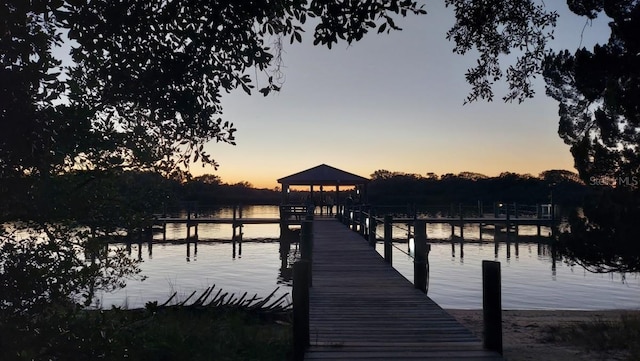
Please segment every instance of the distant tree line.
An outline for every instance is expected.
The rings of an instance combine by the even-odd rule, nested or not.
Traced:
[[[470,172],[463,172],[456,174],[449,173],[439,176],[433,173],[428,173],[424,176],[416,174],[378,170],[371,175],[372,180],[369,185],[369,201],[373,204],[421,204],[440,205],[452,203],[489,202],[513,202],[530,204],[543,203],[553,203],[572,206],[580,205],[582,201],[591,191],[579,178],[577,174],[564,170],[550,170],[543,172],[538,176],[505,172],[495,177],[489,177],[482,174]]]
[[[117,172],[78,171],[54,177],[46,184],[29,180],[26,176],[6,184],[0,193],[12,193],[0,207],[0,212],[5,220],[26,219],[35,214],[23,206],[27,200],[22,198],[44,193],[50,194],[47,202],[37,206],[51,208],[46,214],[52,217],[73,213],[73,218],[80,223],[89,224],[97,219],[104,223],[107,219],[120,225],[135,222],[134,215],[149,212],[158,212],[165,208],[183,207],[186,202],[196,202],[200,205],[278,205],[281,201],[280,189],[258,189],[248,182],[226,183],[217,175],[207,174],[191,178],[166,178],[156,173],[139,171]],[[576,206],[581,204],[586,195],[594,191],[579,180],[577,174],[562,170],[551,170],[543,172],[538,176],[506,172],[494,177],[470,172],[450,173],[439,176],[431,172],[424,175],[383,170],[373,172],[368,188],[368,203],[380,205],[444,205],[453,203],[498,202],[513,202],[530,204],[551,203],[551,196],[556,204]],[[304,199],[304,194],[291,196],[290,199]],[[66,194],[65,199],[60,199],[54,194]],[[62,206],[69,210],[60,213]]]

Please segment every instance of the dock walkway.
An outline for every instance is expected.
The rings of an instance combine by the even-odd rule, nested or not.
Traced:
[[[305,355],[305,360],[501,360],[500,354],[483,349],[482,342],[444,310],[388,264],[364,239],[334,219],[320,219],[315,220],[313,226],[314,241],[312,267],[312,286],[309,291],[310,305],[310,346]]]

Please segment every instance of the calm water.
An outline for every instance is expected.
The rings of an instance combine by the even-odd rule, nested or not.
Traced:
[[[463,244],[462,255],[460,243],[447,241],[451,231],[449,226],[435,225],[427,227],[432,249],[429,255],[430,273],[428,295],[444,308],[478,309],[482,307],[481,260],[501,261],[503,309],[640,309],[640,276],[636,274],[593,274],[580,267],[553,260],[548,247],[532,242],[533,237],[525,238],[529,241],[511,244],[499,243],[497,249],[490,234],[483,234],[484,242],[478,242],[478,227],[469,227],[464,230],[467,241]],[[263,297],[278,289],[277,296],[290,293],[290,263],[295,257],[295,244],[284,266],[279,254],[279,225],[246,225],[243,229],[244,242],[241,247],[231,244],[232,230],[231,225],[199,225],[199,244],[171,243],[131,245],[131,256],[143,260],[141,267],[144,275],[148,277],[144,282],[130,281],[125,289],[100,296],[102,306],[123,305],[142,308],[147,301],[164,301],[175,291],[182,300],[194,291],[199,292],[212,285],[239,296],[245,292]],[[410,250],[403,227],[394,227],[394,238],[398,239],[393,255],[394,265],[409,280],[413,279],[413,261],[404,253]],[[252,206],[244,209],[243,217],[278,217],[278,206]],[[185,239],[186,226],[174,225],[167,228],[167,239]],[[536,235],[536,228],[521,228],[520,235]],[[229,208],[209,214],[227,217],[233,213]],[[154,235],[156,242],[162,241],[162,235]],[[383,246],[379,243],[376,248],[381,254]]]

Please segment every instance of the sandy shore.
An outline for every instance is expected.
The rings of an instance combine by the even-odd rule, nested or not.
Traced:
[[[640,311],[625,311],[621,310],[603,311],[522,310],[508,310],[503,312],[503,348],[505,359],[512,361],[537,360],[555,360],[572,361],[595,360],[625,360],[624,355],[605,353],[600,354],[576,347],[549,342],[546,327],[579,322],[587,322],[597,320],[620,320],[620,315],[624,313],[633,313],[640,314]],[[446,310],[481,339],[482,337],[482,310]]]

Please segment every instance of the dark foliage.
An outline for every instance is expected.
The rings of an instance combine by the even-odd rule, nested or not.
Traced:
[[[433,177],[423,177],[412,174],[405,174],[397,172],[378,171],[373,174],[374,178],[369,185],[369,199],[371,204],[398,205],[406,204],[446,206],[452,204],[474,204],[480,201],[489,205],[495,202],[513,202],[527,204],[552,203],[552,198],[555,204],[571,206],[579,205],[584,196],[589,193],[588,188],[577,179],[577,175],[566,171],[547,171],[536,177],[511,173],[504,173],[497,177],[489,177],[479,174],[464,172],[457,175],[445,174],[439,178]]]
[[[492,88],[494,83],[506,75],[509,91],[503,98],[504,101],[522,101],[533,96],[532,79],[541,72],[548,40],[553,39],[553,31],[558,15],[553,11],[549,11],[545,5],[533,0],[490,0],[480,1],[458,0],[446,0],[445,4],[454,8],[456,23],[447,34],[447,38],[455,41],[456,45],[453,51],[459,54],[466,54],[472,50],[478,51],[477,65],[466,72],[466,80],[473,87],[466,101],[474,101],[478,99],[492,100],[494,95]],[[517,55],[515,63],[508,65],[504,72],[499,60],[509,54]]]
[[[610,22],[611,34],[607,44],[597,45],[591,50],[583,48],[573,53],[566,50],[549,56],[546,60],[544,74],[547,85],[547,93],[560,103],[559,110],[560,119],[559,134],[566,143],[570,145],[577,169],[585,183],[600,185],[605,183],[624,188],[637,189],[640,164],[637,148],[640,142],[640,56],[640,2],[631,0],[615,1],[570,1],[571,8],[579,14],[594,18],[602,12],[613,20]]]
[[[637,221],[640,216],[640,194],[636,191],[631,192],[623,189],[615,189],[602,187],[597,193],[587,199],[582,209],[584,214],[574,214],[569,220],[570,232],[563,233],[559,236],[558,251],[570,261],[577,263],[594,272],[640,272],[640,243],[638,239]]]
[[[330,47],[342,40],[348,43],[359,40],[372,29],[380,32],[400,29],[395,23],[394,18],[412,13],[426,13],[415,1],[324,1],[308,3],[304,1],[257,1],[251,2],[221,1],[206,3],[199,1],[75,1],[49,0],[30,2],[11,0],[0,3],[0,154],[0,175],[67,171],[71,167],[87,169],[155,169],[169,174],[180,165],[187,167],[193,162],[216,165],[215,161],[202,149],[205,143],[211,141],[235,144],[235,125],[222,119],[221,95],[239,88],[250,94],[254,86],[248,72],[252,67],[266,78],[266,86],[258,90],[265,95],[280,88],[278,56],[283,49],[277,43],[284,37],[295,43],[302,41],[302,25],[310,18],[315,18],[314,43]],[[61,61],[53,57],[51,49],[63,43],[63,32],[71,42],[74,64],[62,66]],[[271,39],[277,39],[276,45],[271,47]]]

